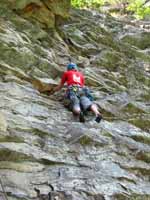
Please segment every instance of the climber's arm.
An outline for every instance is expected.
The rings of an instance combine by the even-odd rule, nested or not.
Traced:
[[[60,81],[59,85],[54,88],[53,87],[53,92],[55,92],[61,90],[64,84],[63,85]]]
[[[64,85],[64,84],[66,80],[66,74],[64,73],[59,84],[60,85],[58,85],[51,90],[53,91],[50,91],[50,94],[52,94],[56,92],[57,91],[61,90]]]

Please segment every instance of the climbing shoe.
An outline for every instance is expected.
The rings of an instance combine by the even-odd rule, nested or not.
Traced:
[[[102,118],[102,116],[101,115],[97,115],[96,119],[94,120],[98,123],[100,123],[100,122]]]
[[[83,112],[80,112],[79,119],[80,122],[84,123],[85,121]]]

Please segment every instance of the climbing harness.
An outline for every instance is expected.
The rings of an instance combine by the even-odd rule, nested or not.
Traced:
[[[91,96],[91,91],[86,87],[82,87],[79,85],[73,85],[69,86],[66,92],[68,96],[71,92],[73,92],[79,97],[83,96],[83,95],[87,96],[92,102],[94,99],[92,95]]]

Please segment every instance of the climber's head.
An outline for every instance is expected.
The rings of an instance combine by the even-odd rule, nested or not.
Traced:
[[[76,64],[75,63],[71,63],[67,65],[67,71],[72,70],[78,70],[78,68]]]

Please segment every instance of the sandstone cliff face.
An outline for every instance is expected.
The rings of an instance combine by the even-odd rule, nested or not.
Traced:
[[[87,11],[71,10],[70,17],[68,12],[70,1],[50,1],[12,0],[6,1],[2,0],[0,4],[0,179],[4,185],[0,187],[0,198],[5,199],[4,190],[10,200],[25,199],[44,199],[42,195],[37,198],[37,193],[34,188],[40,189],[42,194],[48,194],[50,190],[49,184],[52,184],[56,192],[51,192],[52,199],[66,200],[99,200],[103,199],[110,200],[150,200],[150,194],[150,112],[150,34],[148,22],[132,22],[116,20],[108,15]],[[100,106],[104,119],[99,125],[94,122],[94,117],[90,112],[86,117],[86,124],[81,124],[69,111],[65,109],[62,103],[63,91],[48,97],[44,92],[57,84],[63,71],[70,58],[79,65],[79,69],[86,75],[86,84],[92,89],[95,101]],[[68,17],[65,22],[61,23],[60,17]]]
[[[10,8],[20,15],[31,20],[35,20],[41,23],[42,26],[43,24],[43,27],[50,28],[51,28],[55,27],[56,23],[57,23],[58,19],[63,19],[67,17],[68,17],[69,13],[70,5],[70,0],[8,0],[7,2],[2,0],[4,6],[5,5],[6,7],[6,3],[8,9]]]

